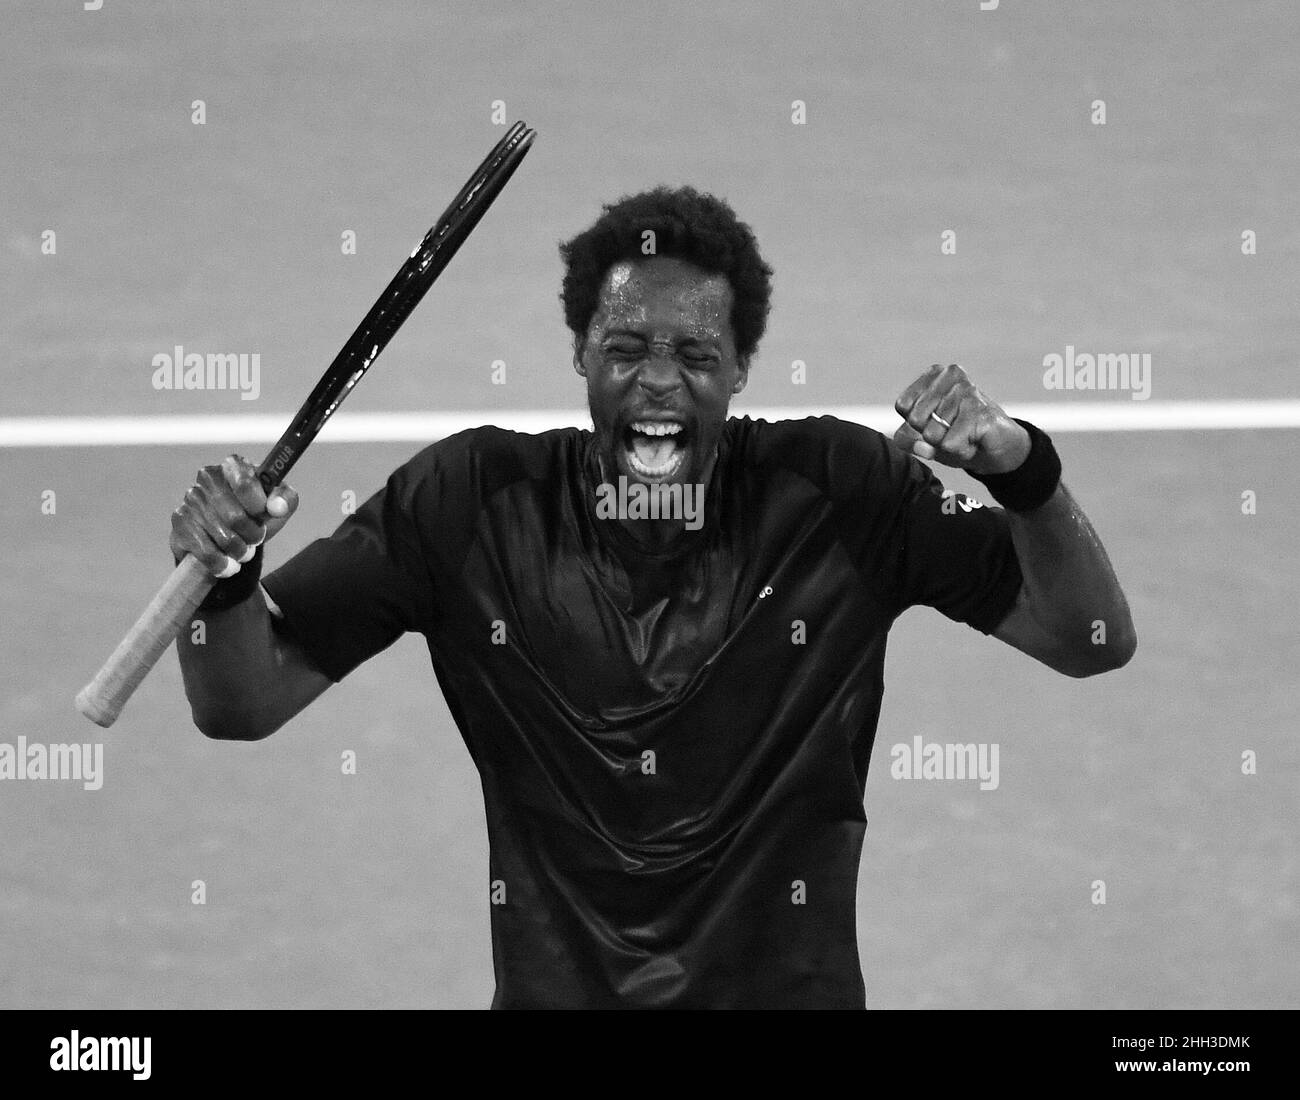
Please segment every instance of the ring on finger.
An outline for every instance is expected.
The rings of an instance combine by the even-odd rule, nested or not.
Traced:
[[[937,412],[931,411],[930,418],[936,421],[946,429],[951,429],[951,423],[938,415]]]

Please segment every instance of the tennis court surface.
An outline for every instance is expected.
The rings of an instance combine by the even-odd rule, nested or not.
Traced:
[[[425,5],[106,4],[99,13],[69,3],[17,15],[0,45],[3,387],[0,416],[289,416],[384,284],[496,137],[492,102],[539,129],[537,146],[472,239],[347,404],[356,413],[567,411],[583,402],[558,304],[558,242],[594,219],[601,201],[654,184],[690,182],[730,199],[777,270],[773,319],[736,414],[774,405],[820,411],[887,403],[933,360],[957,360],[997,400],[1133,408],[1132,394],[1045,391],[1042,358],[1067,348],[1152,354],[1152,402],[1295,399],[1300,285],[1296,56],[1300,18],[1291,4],[1088,4],[840,4],[807,15],[786,4],[576,4],[562,22],[520,25],[511,4],[479,3],[441,20]],[[862,963],[871,1007],[1300,1007],[1296,571],[1295,428],[1057,433],[1066,479],[1103,538],[1132,606],[1140,650],[1123,671],[1074,682],[924,608],[907,612],[891,637],[858,896]],[[0,742],[103,744],[104,783],[0,781],[0,1007],[486,1007],[492,997],[486,833],[477,778],[414,636],[367,664],[267,742],[208,742],[191,725],[174,653],[167,655],[108,732],[77,716],[71,701],[168,573],[168,518],[199,466],[265,443],[80,446],[73,433],[57,446],[1,446]],[[345,492],[364,499],[418,443],[326,440],[293,473],[304,505],[268,553],[271,566],[339,522]],[[1000,786],[891,779],[890,747],[913,739],[998,743]],[[174,348],[261,356],[259,395],[155,389],[151,357]],[[1109,105],[1104,128],[1088,121],[1094,99]],[[946,228],[957,231],[956,255],[939,252]]]

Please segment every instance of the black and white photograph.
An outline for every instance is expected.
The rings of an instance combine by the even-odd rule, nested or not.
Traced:
[[[1300,414],[1300,9],[1288,0],[1001,0],[437,2],[337,0],[11,0],[0,45],[3,576],[0,580],[0,1008],[59,1021],[32,1064],[149,1079],[166,1040],[111,1039],[75,1013],[109,1013],[119,1038],[158,1010],[382,1011],[399,1010],[868,1010],[901,1026],[1091,1014],[1107,1038],[1058,1048],[1116,1077],[1249,1075],[1252,1029],[1232,1016],[1300,1008],[1300,922],[1296,459]]]

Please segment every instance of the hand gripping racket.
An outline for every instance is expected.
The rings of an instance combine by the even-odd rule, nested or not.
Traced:
[[[536,133],[518,121],[484,160],[441,217],[420,242],[342,348],[272,450],[257,469],[257,476],[268,495],[282,480],[448,264],[523,159]],[[190,619],[216,581],[196,558],[186,555],[90,683],[76,697],[77,710],[101,727],[111,726],[138,685]]]

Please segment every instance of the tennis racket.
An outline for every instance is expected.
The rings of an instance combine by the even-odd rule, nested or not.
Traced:
[[[418,244],[332,362],[277,443],[257,469],[257,476],[268,495],[285,477],[333,413],[360,380],[463,243],[524,158],[536,133],[518,121],[491,151],[441,217]],[[216,581],[195,557],[185,556],[91,682],[76,697],[77,710],[101,727],[111,726],[138,685],[185,626]]]

